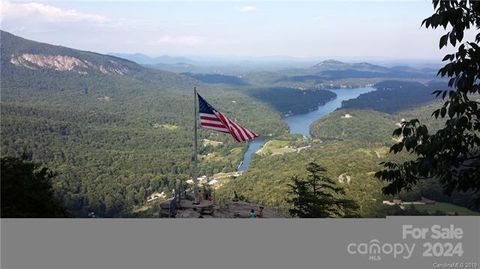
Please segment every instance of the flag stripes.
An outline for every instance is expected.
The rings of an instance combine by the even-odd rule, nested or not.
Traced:
[[[199,95],[197,93],[199,104],[199,110],[200,126],[209,129],[226,133],[230,133],[237,142],[241,142],[251,140],[259,136],[252,131],[241,126],[224,115],[216,110],[209,104]]]
[[[226,128],[223,122],[216,116],[211,116],[211,114],[200,113],[200,125],[203,127],[217,131],[228,133],[230,133],[229,132],[228,128]]]

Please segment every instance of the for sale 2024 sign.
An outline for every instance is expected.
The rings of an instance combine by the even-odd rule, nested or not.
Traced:
[[[373,239],[366,242],[352,242],[347,245],[347,252],[352,255],[359,255],[368,257],[368,260],[375,261],[379,261],[386,256],[390,256],[396,259],[401,259],[408,260],[416,253],[421,252],[423,257],[461,257],[464,253],[463,246],[461,240],[464,235],[463,229],[454,225],[445,226],[437,225],[433,225],[426,227],[410,225],[402,225],[402,241],[396,242],[383,242],[378,239]]]

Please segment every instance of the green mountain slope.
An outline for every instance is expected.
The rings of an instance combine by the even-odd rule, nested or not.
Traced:
[[[391,80],[387,80],[375,84],[376,91],[363,94],[356,98],[342,102],[342,108],[349,109],[371,109],[388,113],[392,113],[416,107],[429,102],[433,101],[436,97],[431,93],[435,90],[446,88],[446,83],[441,83],[441,81],[437,81],[424,84],[417,82],[412,82]]]
[[[343,109],[334,112],[325,117],[318,120],[310,126],[310,131],[313,137],[325,140],[354,140],[373,143],[383,141],[390,136],[397,123],[401,122],[399,116],[393,116],[380,112],[369,110],[353,110]]]
[[[335,180],[346,189],[346,193],[360,205],[360,214],[364,217],[377,217],[392,213],[382,205],[382,199],[392,199],[383,195],[381,189],[385,184],[374,177],[374,173],[381,169],[380,162],[393,159],[400,160],[409,158],[408,154],[401,154],[395,155],[389,154],[389,147],[395,142],[391,135],[403,119],[419,118],[422,122],[426,123],[430,130],[434,130],[440,127],[442,123],[430,117],[434,107],[438,107],[437,101],[415,108],[393,114],[369,110],[340,109],[314,122],[310,128],[313,139],[303,141],[297,146],[292,146],[291,141],[275,141],[279,146],[273,150],[262,150],[253,158],[249,168],[243,175],[225,185],[220,196],[231,197],[235,191],[249,201],[262,204],[286,213],[290,205],[287,202],[290,179],[293,176],[306,176],[305,166],[312,161],[319,163],[327,169],[327,175]],[[469,206],[468,199],[461,199],[459,194],[449,198],[441,196],[441,190],[430,181],[428,186],[422,186],[408,194],[401,194],[402,198],[413,201],[421,199],[421,194],[431,194],[430,198],[448,202],[453,202],[463,206]],[[299,151],[291,149],[300,147],[305,148]]]
[[[170,192],[176,180],[187,178],[190,170],[193,133],[193,87],[197,86],[201,94],[222,112],[262,135],[270,134],[277,135],[288,131],[279,114],[266,105],[240,92],[205,85],[191,78],[178,74],[146,68],[130,61],[115,57],[30,41],[1,31],[1,156],[18,156],[25,152],[32,160],[46,163],[49,167],[58,172],[54,185],[58,195],[62,198],[73,216],[87,216],[90,211],[99,216],[127,216],[134,205],[142,205],[148,195],[154,192]],[[199,138],[222,142],[219,146],[200,145],[200,154],[204,156],[214,152],[216,157],[200,163],[201,173],[210,174],[223,171],[233,171],[239,163],[244,144],[234,143],[231,138],[225,135],[201,129]]]

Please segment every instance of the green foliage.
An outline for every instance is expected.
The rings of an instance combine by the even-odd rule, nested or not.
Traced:
[[[224,84],[236,86],[242,86],[249,85],[239,77],[235,76],[218,74],[202,74],[186,73],[182,73],[185,75],[189,76],[198,80],[206,83],[217,84]]]
[[[293,217],[308,218],[322,218],[345,217],[352,217],[359,216],[355,213],[359,206],[352,200],[343,198],[345,193],[343,188],[339,187],[336,182],[324,175],[326,170],[314,162],[308,164],[306,169],[309,173],[305,181],[296,177],[292,178],[293,183],[289,185],[292,198],[288,201],[293,205],[289,212]]]
[[[456,214],[468,216],[468,215],[479,216],[480,212],[470,210],[466,208],[447,203],[436,202],[435,204],[415,205],[416,209],[422,212],[426,212],[428,214],[433,214],[438,215],[438,212],[444,212],[443,216],[444,215],[454,215]]]
[[[91,212],[100,217],[114,217],[129,216],[135,205],[142,205],[152,192],[170,193],[176,181],[188,179],[190,173],[193,143],[193,85],[197,87],[205,98],[222,112],[261,135],[279,135],[287,132],[286,124],[281,121],[281,115],[268,106],[241,92],[204,85],[186,76],[142,67],[132,62],[113,57],[25,40],[2,31],[1,36],[1,128],[1,156],[19,156],[26,151],[35,162],[45,163],[58,174],[52,186],[64,202],[70,213],[76,217],[86,217]],[[10,61],[11,55],[20,55],[24,53],[36,53],[48,55],[65,55],[97,63],[116,61],[127,67],[130,72],[124,75],[105,74],[88,69],[86,74],[74,71],[59,71],[52,69],[41,69],[35,70],[13,65]],[[199,129],[199,141],[206,139],[222,142],[219,146],[199,145],[199,153],[203,156],[213,153],[216,157],[199,162],[200,175],[235,171],[241,160],[241,153],[246,145],[237,143],[227,135],[212,131]]]
[[[306,113],[332,100],[336,97],[335,93],[325,90],[316,90],[312,89],[308,90],[302,90],[291,88],[275,87],[277,88],[257,88],[248,90],[248,93],[252,96],[274,107],[278,111],[284,114],[295,114]]]
[[[346,197],[354,200],[359,206],[359,214],[363,217],[371,217],[376,216],[376,208],[380,205],[383,197],[381,191],[383,183],[373,177],[374,171],[378,170],[378,164],[379,160],[374,151],[359,141],[331,141],[323,142],[313,139],[310,147],[301,151],[274,155],[255,155],[252,160],[248,169],[239,177],[226,182],[216,193],[216,197],[223,197],[227,199],[233,197],[234,190],[249,201],[257,204],[261,204],[285,214],[290,210],[291,204],[288,200],[292,198],[289,192],[293,177],[306,178],[305,166],[311,162],[317,163],[326,169],[325,176],[342,181],[341,185],[344,187]],[[350,178],[349,183],[346,178]]]
[[[369,109],[389,113],[395,113],[409,108],[413,108],[422,104],[432,101],[435,97],[431,93],[439,87],[443,87],[443,85],[436,83],[432,83],[425,85],[419,82],[397,81],[390,80],[388,81],[383,81],[375,84],[376,91],[369,92],[361,95],[357,98],[348,100],[342,102],[342,109]]]
[[[23,159],[7,157],[1,158],[1,218],[26,218],[67,217],[66,211],[60,200],[56,197],[52,188],[52,181],[55,177],[54,173],[46,167],[42,167],[38,164],[27,161],[25,155]]]
[[[361,63],[346,63],[334,60],[327,60],[307,68],[294,68],[285,70],[256,72],[249,73],[242,77],[242,79],[252,85],[266,87],[283,87],[313,89],[334,89],[342,87],[354,88],[357,87],[364,87],[368,84],[372,84],[389,79],[403,80],[430,81],[435,74],[435,70],[425,69],[417,69],[399,66],[390,68],[363,62]]]
[[[381,200],[392,199],[391,195],[385,196],[381,192],[386,183],[374,177],[375,171],[379,170],[381,161],[404,161],[411,160],[411,156],[404,152],[397,154],[388,154],[390,146],[395,143],[391,136],[391,131],[394,126],[401,123],[403,118],[418,117],[432,130],[440,129],[443,121],[434,119],[430,116],[431,110],[440,104],[436,101],[392,115],[370,110],[338,110],[314,122],[310,127],[313,138],[305,140],[301,137],[295,136],[285,136],[272,140],[265,145],[265,151],[273,154],[265,154],[255,155],[248,169],[239,177],[226,183],[222,188],[217,191],[218,197],[232,198],[234,189],[249,201],[267,206],[278,210],[286,214],[292,205],[286,201],[291,198],[288,185],[292,183],[292,177],[303,178],[307,176],[304,170],[306,165],[311,162],[316,162],[326,169],[326,176],[339,180],[344,176],[342,185],[347,197],[354,200],[359,206],[359,214],[363,217],[381,217],[394,214],[389,207],[385,212]],[[442,195],[440,186],[434,185],[429,181],[410,192],[408,197],[402,192],[400,197],[405,200],[410,201],[420,200],[422,196],[439,201],[451,203],[475,209],[471,202],[471,196],[467,193],[456,193],[451,197]],[[293,147],[312,146],[299,152],[285,152],[275,155],[287,142]],[[345,182],[347,175],[351,178],[350,182]],[[349,113],[351,118],[344,116]],[[403,214],[401,210],[396,213]]]
[[[366,143],[375,143],[390,142],[391,129],[396,123],[401,121],[401,115],[390,115],[380,112],[369,110],[358,110],[342,109],[331,113],[328,115],[314,122],[310,127],[310,132],[313,137],[325,140],[353,140],[362,141]],[[371,127],[375,125],[375,129]]]
[[[384,189],[384,193],[395,194],[403,190],[410,190],[423,179],[436,178],[442,184],[446,194],[450,194],[456,191],[466,192],[467,191],[480,192],[480,115],[478,98],[480,75],[480,33],[477,32],[475,42],[462,42],[465,30],[473,27],[480,30],[480,3],[476,1],[441,1],[433,0],[435,13],[421,23],[428,27],[435,28],[441,26],[445,29],[450,28],[440,40],[440,48],[447,46],[449,42],[453,46],[459,43],[457,53],[446,55],[443,60],[449,62],[437,72],[440,76],[450,78],[448,85],[453,88],[446,90],[436,90],[436,95],[444,100],[443,105],[432,113],[435,118],[446,119],[444,126],[434,133],[429,132],[428,128],[417,119],[413,119],[404,123],[401,128],[395,130],[394,135],[403,137],[401,141],[391,147],[393,153],[404,151],[414,154],[417,158],[401,162],[384,162],[385,169],[378,172],[375,176],[391,183]]]

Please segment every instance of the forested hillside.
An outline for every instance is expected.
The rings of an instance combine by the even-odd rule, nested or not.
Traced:
[[[325,117],[314,122],[310,127],[310,132],[313,137],[325,140],[353,140],[362,141],[368,143],[373,143],[390,140],[391,133],[396,124],[402,122],[398,115],[392,116],[388,114],[371,110],[360,110],[342,109],[337,111],[336,111]]]
[[[391,133],[405,119],[418,118],[434,129],[441,127],[442,121],[430,121],[434,105],[432,91],[444,87],[441,81],[426,83],[431,73],[409,68],[390,68],[364,63],[351,64],[330,60],[306,69],[294,69],[275,72],[259,72],[240,77],[214,74],[179,74],[145,67],[125,59],[26,40],[1,31],[1,157],[26,155],[28,160],[45,164],[59,174],[52,181],[56,195],[61,198],[71,216],[84,217],[92,212],[101,217],[131,216],[132,209],[142,204],[151,193],[163,191],[168,195],[179,180],[188,180],[191,171],[193,138],[193,87],[197,86],[198,91],[215,107],[244,126],[269,139],[254,158],[248,169],[238,178],[226,182],[216,193],[219,202],[232,197],[235,191],[246,200],[280,210],[282,214],[288,212],[288,185],[292,176],[304,176],[306,163],[316,162],[325,167],[328,175],[345,188],[347,196],[353,198],[360,206],[359,213],[365,217],[384,216],[384,211],[380,201],[385,198],[381,192],[384,183],[374,178],[380,162],[392,158],[388,153],[389,146],[393,144]],[[246,145],[236,143],[228,135],[199,129],[199,175],[236,171]],[[312,138],[289,135],[287,125],[282,120],[283,115],[305,113],[335,98],[335,93],[324,89],[335,87],[347,88],[374,82],[377,90],[344,102],[341,109],[317,121],[309,127]],[[411,193],[401,197],[418,197],[424,194],[438,195],[444,201],[469,206],[471,202],[458,196],[451,198],[441,196],[438,187],[420,186]],[[395,155],[396,160],[408,159],[406,154]],[[411,77],[421,77],[420,82],[408,81]],[[395,75],[399,80],[381,80]]]
[[[346,87],[362,87],[368,84],[372,84],[386,80],[391,80],[395,79],[409,81],[415,80],[428,81],[435,78],[436,71],[432,69],[418,69],[407,67],[398,66],[394,67],[387,67],[363,62],[361,63],[348,63],[335,60],[326,60],[310,67],[304,68],[287,69],[276,71],[254,72],[246,74],[241,78],[250,84],[255,85],[287,87],[318,88],[323,89]]]
[[[375,84],[376,91],[371,92],[360,95],[358,98],[342,102],[342,108],[349,109],[371,109],[388,113],[393,113],[410,108],[412,108],[431,101],[435,99],[435,95],[431,94],[436,90],[443,89],[447,86],[439,82],[432,82],[428,84],[424,84],[417,82],[397,81],[390,80],[384,81]]]
[[[378,163],[381,159],[377,157],[375,150],[385,150],[380,146],[370,148],[356,141],[312,141],[309,148],[298,152],[294,151],[277,154],[263,155],[256,155],[247,171],[240,177],[232,180],[221,188],[216,197],[231,198],[235,190],[242,197],[248,201],[265,205],[280,211],[286,213],[291,206],[288,201],[290,197],[288,184],[292,183],[291,177],[296,176],[302,177],[306,175],[305,167],[310,162],[316,162],[327,169],[326,175],[335,180],[345,188],[347,196],[354,199],[360,206],[360,216],[365,217],[377,217],[377,207],[383,197],[381,193],[382,183],[373,177],[374,172],[378,169]]]
[[[215,84],[224,84],[238,86],[244,86],[249,84],[245,82],[245,81],[241,79],[241,77],[229,75],[217,74],[202,74],[186,73],[182,73],[185,75],[206,83]]]
[[[90,211],[99,216],[127,216],[134,205],[142,204],[148,195],[157,191],[170,191],[177,179],[186,179],[189,175],[192,152],[193,126],[193,87],[197,86],[200,93],[216,107],[232,118],[261,135],[286,133],[287,129],[278,112],[242,92],[207,86],[189,77],[168,72],[150,69],[120,58],[40,43],[23,39],[1,31],[1,116],[2,156],[19,156],[25,152],[32,161],[44,163],[59,174],[53,182],[54,188],[63,200],[72,216],[86,216]],[[200,143],[200,154],[216,153],[200,163],[201,173],[210,174],[223,171],[233,171],[240,161],[244,144],[233,143],[232,139],[225,135],[203,130],[199,132],[200,138],[221,142],[214,146]]]
[[[297,114],[306,113],[317,108],[321,105],[323,105],[332,100],[336,97],[336,94],[327,90],[316,90],[314,89],[302,90],[291,88],[273,87],[271,88],[256,88],[247,90],[248,94],[259,100],[269,104],[277,110],[285,114]]]
[[[226,184],[218,197],[229,197],[235,191],[250,202],[265,204],[282,212],[287,212],[291,205],[287,202],[289,198],[288,191],[292,176],[304,177],[306,175],[305,166],[310,162],[318,163],[327,169],[327,175],[335,180],[345,188],[347,196],[355,200],[360,206],[359,214],[363,217],[378,217],[394,213],[383,205],[381,200],[393,198],[389,196],[383,196],[381,189],[385,184],[374,177],[375,172],[381,167],[378,163],[393,159],[398,160],[406,160],[412,156],[405,154],[389,155],[389,147],[395,142],[391,132],[403,121],[416,117],[427,123],[430,130],[437,130],[444,122],[432,118],[431,113],[432,109],[437,106],[438,102],[431,102],[422,106],[392,114],[370,110],[340,109],[313,123],[310,128],[312,138],[307,140],[297,137],[283,137],[266,144],[267,149],[260,149],[259,154],[255,155],[249,169],[240,177]],[[410,201],[418,200],[423,196],[475,209],[471,197],[458,194],[448,197],[442,194],[440,186],[430,181],[420,186],[416,187],[412,192],[400,194],[400,198]],[[300,151],[290,150],[306,146],[310,146]]]

